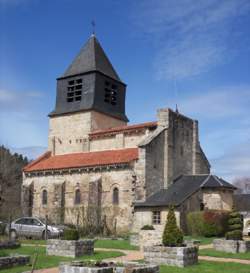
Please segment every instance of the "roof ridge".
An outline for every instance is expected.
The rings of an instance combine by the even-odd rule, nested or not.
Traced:
[[[208,175],[205,180],[204,180],[200,186],[201,189],[206,183],[211,176],[211,174],[208,174]]]
[[[213,175],[213,176],[217,182],[219,182],[220,185],[223,186],[223,182],[222,184],[221,182],[217,176],[215,175]]]

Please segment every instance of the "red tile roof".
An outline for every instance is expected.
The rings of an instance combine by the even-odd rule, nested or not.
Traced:
[[[138,148],[126,148],[128,149],[114,150],[110,150],[94,152],[81,153],[77,153],[61,155],[51,156],[51,153],[49,151],[36,160],[27,165],[24,169],[24,172],[28,172],[46,170],[75,168],[86,167],[101,166],[117,164],[128,163],[137,159],[138,159]]]
[[[152,129],[156,127],[157,126],[157,122],[146,122],[148,123],[144,123],[138,124],[130,125],[115,127],[107,129],[101,130],[97,130],[90,133],[89,136],[92,137],[104,135],[109,134],[116,134],[121,132],[132,131],[140,129],[152,128]]]

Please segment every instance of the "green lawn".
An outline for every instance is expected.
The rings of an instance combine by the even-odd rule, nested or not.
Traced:
[[[24,246],[17,249],[0,250],[0,257],[2,252],[9,254],[14,253],[30,255],[32,260],[34,253],[38,252],[38,258],[37,260],[36,269],[54,267],[58,266],[60,262],[73,260],[72,258],[53,256],[46,256],[46,247]],[[95,251],[95,255],[89,256],[78,257],[77,260],[101,260],[106,258],[110,258],[117,257],[124,255],[122,252],[116,251]],[[15,267],[8,269],[1,270],[1,273],[17,273],[29,270],[31,269],[31,266],[18,266],[20,267]]]
[[[32,244],[37,245],[46,245],[46,240],[37,240],[29,239],[31,240],[27,239],[23,239],[18,241],[22,244],[30,244],[34,245]]]
[[[223,252],[221,251],[217,251],[213,249],[203,249],[199,250],[199,255],[208,256],[218,257],[229,258],[245,259],[250,260],[250,252],[246,253],[235,253],[237,254]]]
[[[115,240],[109,239],[111,240],[97,240],[95,243],[95,247],[98,248],[116,249],[131,250],[138,250],[139,248],[135,246],[130,245],[129,240]]]
[[[241,264],[235,263],[224,263],[214,262],[200,261],[197,265],[181,268],[169,266],[161,266],[160,269],[160,273],[225,273],[223,272],[230,273],[250,273],[250,266],[248,265]]]
[[[206,237],[202,237],[196,236],[198,237],[194,236],[185,236],[184,239],[189,240],[197,240],[201,242],[200,244],[202,245],[211,244],[216,237],[208,237],[210,238]]]

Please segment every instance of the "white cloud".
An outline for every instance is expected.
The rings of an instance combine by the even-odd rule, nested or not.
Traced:
[[[223,0],[219,1],[215,0],[202,0],[198,1],[188,0],[177,1],[173,0],[148,0],[140,3],[137,2],[134,7],[134,14],[133,19],[138,28],[151,39],[149,40],[155,43],[157,50],[154,64],[158,78],[173,79],[182,79],[200,74],[207,71],[216,65],[226,62],[236,54],[237,54],[232,42],[237,35],[238,38],[239,32],[232,31],[232,26],[236,20],[245,15],[250,11],[250,2],[247,0]]]

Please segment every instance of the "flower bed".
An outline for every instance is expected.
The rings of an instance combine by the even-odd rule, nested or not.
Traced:
[[[229,253],[243,253],[250,252],[250,241],[236,240],[217,239],[216,238],[213,242],[213,248],[218,251],[221,251]]]
[[[193,265],[198,263],[198,248],[196,247],[177,247],[155,246],[147,246],[145,247],[144,248],[144,260],[147,262],[154,263],[160,265],[160,264],[176,266],[180,267],[184,267],[189,265]]]
[[[124,273],[128,272],[139,273],[159,273],[159,266],[155,265],[140,264],[135,262],[133,263],[125,263],[121,265],[120,264],[118,265],[111,262],[112,263],[98,262],[94,262],[72,261],[74,262],[62,263],[60,264],[59,269],[59,273],[113,273]]]
[[[62,256],[69,257],[73,257],[73,258],[81,256],[85,254],[86,255],[93,255],[94,253],[94,240],[67,240],[53,239],[49,239],[48,241],[47,239],[47,244],[46,251],[47,255]]]

